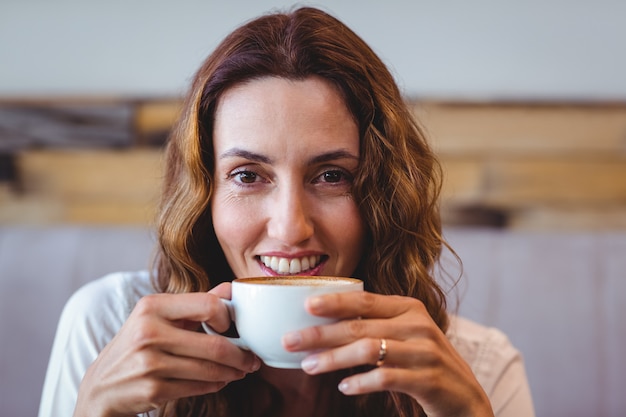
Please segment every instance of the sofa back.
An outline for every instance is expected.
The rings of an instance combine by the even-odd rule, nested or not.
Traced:
[[[524,355],[537,415],[544,417],[623,417],[626,413],[626,360],[623,353],[626,348],[626,326],[622,321],[626,316],[626,233],[535,233],[481,229],[448,229],[445,235],[463,262],[463,277],[451,294],[451,299],[460,298],[459,313],[484,324],[496,326],[505,332]],[[57,321],[64,304],[71,294],[84,283],[114,271],[143,269],[149,266],[155,239],[152,231],[142,228],[121,227],[109,228],[68,226],[39,228],[19,227],[0,227],[0,408],[7,417],[35,416],[37,412],[41,390]],[[442,264],[453,280],[459,271],[450,253],[445,252]]]

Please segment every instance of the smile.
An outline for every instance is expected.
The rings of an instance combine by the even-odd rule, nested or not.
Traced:
[[[322,256],[312,255],[298,258],[287,258],[272,256],[260,256],[261,262],[267,267],[280,274],[296,274],[304,272],[317,266],[321,262]]]

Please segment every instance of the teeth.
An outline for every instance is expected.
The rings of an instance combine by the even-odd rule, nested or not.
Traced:
[[[281,273],[285,273],[289,272],[290,266],[290,265],[289,261],[285,258],[281,258],[278,265],[278,272]]]
[[[289,273],[297,273],[301,272],[302,268],[301,267],[301,263],[299,259],[294,259],[290,262],[289,267]]]
[[[313,255],[311,256],[307,256],[300,258],[295,258],[291,259],[272,256],[261,256],[262,263],[273,270],[281,274],[296,274],[310,269],[318,265],[322,257]]]
[[[272,269],[277,270],[278,270],[279,264],[279,259],[275,257],[272,257],[269,263],[265,264],[268,266]]]

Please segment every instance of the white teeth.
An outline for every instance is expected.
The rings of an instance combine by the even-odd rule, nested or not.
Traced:
[[[260,258],[262,263],[273,270],[281,274],[296,274],[310,269],[316,266],[320,261],[322,257],[313,255],[311,256],[307,256],[300,258],[295,258],[291,259],[272,256],[261,256]]]
[[[310,264],[309,259],[308,257],[303,257],[301,261],[301,265],[300,266],[301,270],[307,270],[310,268]]]
[[[285,273],[289,272],[290,266],[289,267],[290,263],[286,258],[280,258],[280,260],[278,266],[278,272],[281,273]]]
[[[289,273],[291,273],[292,274],[301,272],[302,268],[301,269],[301,264],[300,260],[296,259],[294,259],[290,262],[289,267]]]
[[[275,257],[272,257],[270,262],[268,266],[273,269],[276,270],[278,270],[279,264],[279,258]]]

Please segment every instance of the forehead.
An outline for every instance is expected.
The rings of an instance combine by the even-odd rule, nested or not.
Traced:
[[[358,127],[342,96],[332,84],[322,78],[312,77],[300,81],[274,77],[266,77],[237,85],[227,90],[218,101],[216,109],[213,135],[215,148],[240,144],[247,144],[251,146],[274,145],[283,147],[290,146],[304,147],[314,145],[323,146],[340,145],[358,151]]]
[[[225,112],[236,110],[237,114],[245,110],[253,110],[278,111],[285,102],[297,103],[301,105],[290,109],[294,111],[301,109],[321,111],[325,110],[330,113],[349,111],[341,93],[337,87],[330,82],[320,77],[314,76],[303,79],[295,79],[269,76],[249,80],[230,87],[220,96],[217,102],[215,118],[217,119]]]

